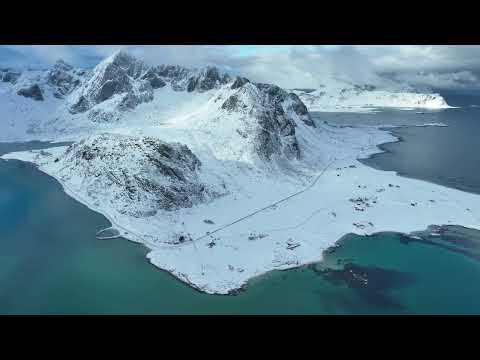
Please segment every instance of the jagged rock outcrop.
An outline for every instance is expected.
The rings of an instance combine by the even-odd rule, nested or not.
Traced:
[[[231,89],[237,89],[241,87],[245,84],[251,82],[246,78],[237,76],[234,82],[231,87]]]
[[[22,72],[9,69],[0,70],[0,81],[4,82],[8,82],[12,84],[12,88],[18,95],[41,101],[53,96],[59,99],[62,99],[80,85],[87,73],[85,70],[75,68],[61,60],[59,60],[53,65],[51,69],[35,69],[23,70]]]
[[[142,79],[149,81],[149,82],[153,89],[157,89],[166,86],[166,82],[160,78],[160,77],[155,71],[155,67],[151,67],[142,77]]]
[[[87,73],[81,69],[76,69],[62,60],[58,60],[53,66],[51,70],[48,71],[47,76],[47,84],[53,87],[54,91],[53,92],[54,96],[61,99],[75,89],[76,87],[80,85],[82,77]]]
[[[170,83],[172,87],[175,91],[186,91],[190,92],[197,91],[201,92],[214,89],[226,84],[232,80],[228,74],[223,74],[215,67],[209,66],[199,69],[190,69],[176,65],[160,65],[149,70],[148,79],[155,79],[154,74],[165,83]]]
[[[297,125],[315,126],[305,106],[296,94],[289,93],[275,85],[252,83],[249,79],[242,77],[232,78],[215,67],[209,66],[198,69],[190,69],[175,65],[151,66],[120,50],[103,61],[90,71],[78,70],[63,61],[58,61],[50,70],[26,71],[12,88],[20,94],[39,100],[43,98],[50,100],[53,96],[58,99],[48,102],[58,111],[50,113],[54,121],[60,127],[72,119],[72,127],[78,126],[84,129],[95,129],[95,123],[111,123],[140,116],[147,122],[157,115],[150,115],[149,111],[161,113],[166,108],[173,120],[177,118],[175,114],[178,109],[178,119],[192,117],[191,125],[209,133],[211,143],[218,141],[219,150],[217,156],[223,159],[233,158],[256,164],[259,158],[267,162],[275,158],[299,159],[301,155],[295,129]],[[140,104],[155,100],[154,104],[136,112],[128,112]],[[224,149],[226,143],[230,144],[232,149]],[[190,94],[176,94],[176,92],[189,92]],[[176,100],[181,104],[176,110]],[[196,94],[212,91],[208,94],[196,95]],[[225,128],[219,124],[225,120]],[[192,107],[199,110],[192,113]]]
[[[17,92],[18,95],[33,99],[33,100],[42,101],[44,100],[41,89],[40,88],[38,84],[34,84],[29,86],[18,89]]]
[[[112,207],[119,212],[137,217],[152,215],[160,209],[171,210],[190,207],[196,204],[210,200],[220,195],[211,185],[203,184],[199,179],[198,173],[202,163],[190,150],[187,146],[179,143],[166,143],[154,138],[146,137],[136,137],[106,133],[92,136],[70,146],[60,158],[58,162],[62,169],[62,177],[77,178],[93,197],[110,202]]]
[[[139,104],[143,102],[147,102],[153,100],[153,88],[148,80],[141,79],[148,69],[144,62],[122,51],[119,51],[106,59],[94,68],[90,77],[79,90],[76,94],[70,106],[69,111],[74,114],[87,111],[96,105],[116,97],[117,102],[115,108],[121,111],[132,109]]]
[[[152,101],[154,97],[154,89],[160,89],[170,84],[173,90],[191,92],[195,91],[202,92],[218,88],[232,81],[228,74],[223,74],[215,67],[209,66],[199,69],[188,69],[182,66],[170,65],[148,66],[142,61],[123,51],[119,51],[108,58],[94,68],[90,76],[79,89],[74,92],[69,102],[69,110],[72,115],[89,111],[88,117],[93,121],[109,121],[109,119],[117,119],[121,116],[118,112],[130,110],[142,103]],[[97,105],[108,102],[108,106],[97,109]],[[55,73],[54,79],[64,78]]]
[[[298,115],[305,124],[309,126],[315,127],[315,124],[312,119],[310,114],[309,113],[307,108],[300,98],[295,94],[293,93],[289,93],[289,101],[288,106],[292,109],[294,113]]]
[[[227,83],[231,80],[227,73],[222,75],[216,67],[209,67],[202,68],[196,76],[194,76],[196,86],[190,91],[192,91],[196,89],[200,91],[205,91],[210,90],[216,87]]]
[[[284,90],[277,86],[268,84],[251,83],[246,78],[237,78],[234,83],[236,91],[225,100],[221,107],[224,111],[231,112],[242,113],[253,117],[256,121],[254,140],[254,149],[261,159],[268,161],[275,155],[289,159],[299,159],[301,155],[295,132],[296,121],[302,122],[309,126],[315,126],[305,106],[295,94],[288,93]]]
[[[11,69],[0,69],[0,81],[3,82],[7,82],[13,84],[15,84],[18,78],[21,76],[21,72],[16,71]]]

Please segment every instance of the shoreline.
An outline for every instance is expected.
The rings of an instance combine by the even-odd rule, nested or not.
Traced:
[[[305,259],[297,263],[287,263],[283,264],[278,268],[265,269],[259,273],[251,274],[248,278],[232,288],[228,289],[227,292],[222,292],[203,287],[197,283],[188,276],[174,270],[163,267],[161,263],[154,263],[158,259],[154,255],[148,256],[152,252],[161,250],[147,239],[125,227],[119,224],[109,212],[92,204],[74,191],[58,177],[43,170],[36,164],[39,170],[56,179],[65,193],[90,209],[104,216],[110,222],[113,227],[129,234],[120,233],[119,237],[133,242],[143,244],[149,251],[147,258],[152,265],[161,270],[166,271],[179,280],[198,291],[204,293],[219,295],[234,295],[241,291],[245,291],[251,279],[253,279],[272,271],[284,271],[312,264],[323,262],[323,252],[335,246],[345,235],[353,233],[362,234],[350,231],[346,228],[341,236],[332,243],[322,250],[320,259],[316,258],[309,260]],[[376,129],[380,131],[388,133],[393,137],[397,139],[396,141],[389,141],[377,144],[371,147],[366,157],[361,157],[362,154],[358,154],[357,160],[362,166],[403,178],[411,179],[417,181],[425,181],[426,183],[447,188],[446,186],[433,183],[420,179],[404,177],[396,172],[380,170],[374,168],[361,162],[362,159],[367,159],[381,153],[385,152],[381,145],[400,141],[400,139],[393,134],[393,130],[389,129]],[[407,236],[413,232],[424,231],[424,229],[416,229],[409,232],[404,232],[391,230]],[[369,235],[384,232],[386,230],[380,230],[367,234]],[[172,245],[170,250],[174,251],[178,250],[178,247]],[[27,160],[16,159],[20,161],[29,161]],[[442,225],[440,224],[429,224],[432,225]],[[457,226],[464,226],[461,223]],[[471,229],[477,229],[472,226]],[[193,252],[192,256],[196,256]]]
[[[425,107],[403,106],[372,106],[350,105],[344,105],[332,108],[319,106],[313,107],[307,107],[308,111],[312,113],[323,113],[332,114],[337,113],[360,114],[377,114],[384,110],[414,111],[422,111],[419,113],[424,114],[430,112],[435,113],[433,112],[441,111],[449,109],[457,109],[462,107],[460,106],[450,106],[450,105],[439,107]]]
[[[404,178],[428,182],[429,183],[460,191],[476,195],[480,195],[480,193],[472,191],[466,190],[462,188],[455,187],[451,185],[433,181],[429,179],[412,176],[397,170],[385,170],[377,168],[365,163],[364,160],[374,159],[379,156],[385,153],[392,154],[392,152],[384,146],[391,144],[395,144],[405,142],[405,139],[396,132],[396,130],[404,128],[417,127],[429,127],[431,126],[448,127],[448,125],[426,124],[424,125],[406,125],[387,127],[379,127],[380,130],[387,132],[397,139],[397,140],[385,142],[377,145],[377,146],[381,151],[371,154],[364,158],[360,158],[359,161],[363,164],[367,166],[378,170],[385,171],[393,171],[399,176]]]
[[[175,281],[178,282],[200,294],[211,296],[238,296],[248,291],[252,281],[256,281],[260,278],[268,276],[272,273],[278,272],[280,273],[302,268],[308,268],[309,266],[323,264],[325,259],[322,253],[322,259],[301,264],[301,265],[285,269],[276,269],[258,275],[251,278],[240,288],[231,290],[231,291],[225,294],[217,293],[208,293],[199,289],[193,284],[181,280],[171,272],[161,268],[149,262],[149,264],[155,268],[155,271],[161,271],[165,273]],[[110,222],[105,214],[93,209],[85,204],[79,199],[66,192],[60,181],[53,176],[47,174],[39,169],[37,165],[27,161],[11,159],[15,161],[27,163],[33,166],[44,175],[54,178],[60,186],[61,190],[71,197],[79,203],[86,206],[91,210],[103,216]],[[330,246],[323,251],[327,253],[330,249],[338,247],[338,243],[343,240],[344,237],[355,233],[346,233],[338,239]],[[120,236],[113,240],[125,240],[133,243],[137,245],[143,245],[148,252],[149,248],[143,243],[129,239],[123,236]],[[413,240],[415,239],[411,236],[412,232],[409,233],[393,231],[392,233],[403,235]],[[389,231],[381,231],[370,234],[369,236],[372,236],[384,233],[389,233]],[[478,230],[454,224],[453,226],[460,227],[471,230]],[[416,232],[422,232],[428,230],[427,229],[413,231]],[[423,240],[417,240],[417,242],[422,242]],[[437,244],[429,244],[435,246]],[[325,270],[328,271],[327,267]]]

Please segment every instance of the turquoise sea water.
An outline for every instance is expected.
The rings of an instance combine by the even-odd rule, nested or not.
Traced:
[[[146,248],[123,239],[97,240],[94,233],[110,225],[106,219],[64,194],[59,183],[27,163],[0,160],[0,314],[397,314],[480,313],[480,232],[454,227],[441,228],[439,237],[421,233],[422,240],[417,240],[395,233],[383,233],[368,237],[347,235],[325,254],[325,260],[321,263],[283,272],[273,272],[251,280],[247,288],[234,296],[217,296],[200,293],[149,264],[145,258]],[[363,116],[348,114],[337,116],[339,125],[354,121],[381,121],[394,117],[406,121],[405,117],[431,117],[448,124],[449,128],[403,128],[396,131],[405,141],[386,145],[389,151],[366,161],[371,166],[399,171],[406,176],[416,177],[474,192],[480,192],[480,158],[471,146],[480,133],[479,110],[468,108],[431,114],[418,114],[390,111],[375,115],[375,120]],[[0,153],[27,148],[49,147],[49,144],[31,143],[27,144],[0,144]],[[429,153],[419,159],[418,152]]]

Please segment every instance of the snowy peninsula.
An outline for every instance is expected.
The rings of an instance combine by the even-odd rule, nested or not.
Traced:
[[[272,270],[283,270],[322,260],[322,252],[347,233],[368,234],[384,231],[412,232],[425,229],[430,225],[454,224],[480,229],[480,196],[370,168],[357,161],[380,151],[377,145],[396,140],[391,134],[374,127],[337,127],[315,121],[309,114],[309,104],[301,93],[286,91],[274,85],[255,83],[246,78],[229,76],[212,67],[192,69],[169,65],[149,66],[125,52],[117,52],[92,70],[79,70],[61,62],[52,69],[34,74],[16,73],[0,84],[0,110],[7,121],[3,124],[1,140],[72,140],[74,144],[42,150],[5,154],[2,159],[16,159],[37,164],[40,170],[58,180],[67,194],[107,217],[123,237],[149,247],[148,261],[201,291],[214,294],[229,294],[245,286],[249,279]],[[447,106],[443,99],[428,94],[423,104]]]

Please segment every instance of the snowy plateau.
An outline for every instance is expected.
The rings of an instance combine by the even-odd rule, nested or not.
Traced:
[[[33,162],[42,171],[58,180],[67,194],[105,216],[124,238],[143,244],[150,249],[147,258],[152,264],[205,293],[229,294],[245,286],[251,278],[272,270],[283,270],[322,260],[322,252],[347,233],[368,234],[384,231],[412,232],[425,229],[430,225],[454,224],[480,229],[480,196],[370,168],[357,161],[380,151],[376,145],[396,140],[391,134],[376,127],[337,127],[313,120],[309,111],[327,110],[350,102],[350,107],[391,106],[444,108],[449,106],[438,94],[396,94],[370,89],[359,91],[369,95],[340,95],[336,92],[319,95],[319,91],[287,91],[275,85],[255,83],[243,77],[232,77],[213,67],[190,69],[174,65],[150,66],[125,52],[117,52],[90,70],[76,69],[61,61],[48,70],[26,70],[0,69],[0,141],[72,141],[73,145],[6,154],[2,158]]]

